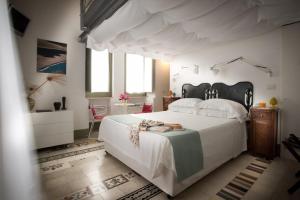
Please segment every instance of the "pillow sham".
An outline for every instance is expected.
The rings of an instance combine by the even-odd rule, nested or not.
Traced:
[[[200,109],[198,110],[197,111],[197,115],[212,117],[223,118],[228,118],[228,116],[227,112],[223,111],[216,110],[210,109]]]
[[[191,114],[197,114],[197,108],[195,107],[187,107],[173,106],[169,106],[168,110],[173,112],[177,112]]]
[[[203,100],[196,98],[183,98],[175,101],[170,104],[169,103],[168,109],[169,111],[185,113],[192,114],[197,114],[197,105]]]
[[[192,107],[196,107],[199,103],[203,101],[202,99],[194,98],[181,98],[183,99],[179,99],[175,101],[168,105],[170,106],[168,107],[172,106],[171,107],[173,106],[182,107],[187,107],[191,108]]]
[[[211,99],[204,101],[200,102],[197,106],[198,109],[197,114],[207,116],[213,117],[230,118],[235,118],[239,120],[240,122],[244,122],[247,119],[248,113],[244,106],[236,102],[230,100],[222,99]]]

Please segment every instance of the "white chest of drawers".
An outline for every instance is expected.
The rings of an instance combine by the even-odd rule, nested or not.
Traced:
[[[31,113],[35,142],[37,149],[42,148],[65,144],[72,143],[74,142],[74,131],[73,112],[68,110],[68,111],[45,112],[37,113]]]

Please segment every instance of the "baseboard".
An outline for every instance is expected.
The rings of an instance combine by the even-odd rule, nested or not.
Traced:
[[[74,130],[74,139],[87,138],[88,137],[89,129],[81,129],[77,130]]]

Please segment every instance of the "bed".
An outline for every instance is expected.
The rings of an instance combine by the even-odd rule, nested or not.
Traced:
[[[104,118],[99,129],[99,137],[104,140],[105,150],[158,187],[170,196],[176,195],[230,159],[234,158],[247,149],[247,137],[245,124],[235,119],[197,115],[194,113],[189,113],[169,111],[140,114],[133,114],[132,117],[143,119],[162,121],[168,123],[181,123],[183,127],[197,131],[201,138],[203,157],[203,168],[192,175],[182,180],[178,181],[172,146],[169,140],[165,137],[159,134],[146,132],[148,133],[139,133],[139,147],[134,146],[131,142],[128,137],[130,130],[128,125],[119,122],[110,117]],[[253,87],[251,83],[247,82],[240,82],[232,86],[221,83],[216,83],[212,85],[205,83],[195,86],[188,84],[183,85],[183,98],[199,98],[203,99],[224,98],[241,103],[248,111],[252,102]]]

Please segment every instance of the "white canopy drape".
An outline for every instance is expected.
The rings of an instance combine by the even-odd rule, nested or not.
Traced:
[[[121,51],[149,56],[155,58],[159,58],[170,59],[175,56],[190,51],[207,47],[213,44],[252,37],[275,29],[284,24],[295,22],[300,20],[300,0],[129,0],[126,4],[91,32],[88,37],[88,47],[99,50],[108,49],[112,52],[117,51]]]

